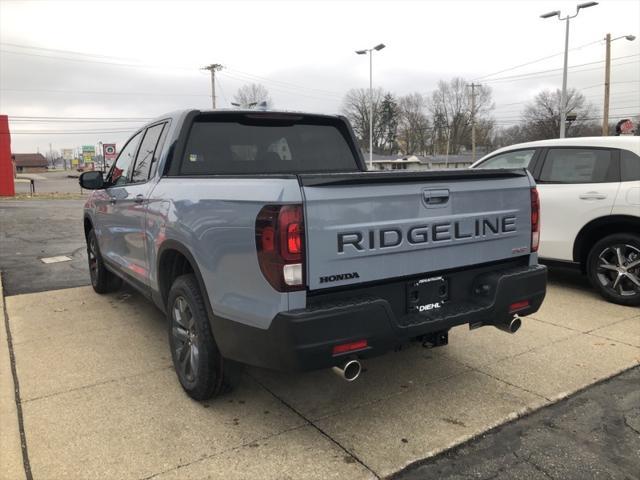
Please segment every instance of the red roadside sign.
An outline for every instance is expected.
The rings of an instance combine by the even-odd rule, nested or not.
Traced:
[[[113,160],[117,157],[116,148],[116,144],[103,144],[103,151],[104,159],[107,160]]]

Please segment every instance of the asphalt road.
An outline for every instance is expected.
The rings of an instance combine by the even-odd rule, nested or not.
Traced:
[[[88,272],[82,220],[82,212],[83,200],[32,200],[0,200],[0,269],[3,273],[5,295],[11,295],[88,285],[90,281]],[[45,264],[39,259],[60,255],[70,256],[73,260],[61,263]]]
[[[421,465],[415,465],[394,476],[395,480],[441,479],[448,480],[471,478],[479,480],[552,479],[564,480],[579,479],[623,479],[628,480],[640,478],[640,367],[636,367],[614,378],[592,387],[566,400],[541,410],[517,421],[498,428],[466,444],[449,451]]]

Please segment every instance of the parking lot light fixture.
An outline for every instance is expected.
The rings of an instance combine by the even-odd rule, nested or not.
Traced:
[[[359,55],[369,54],[370,64],[370,73],[369,77],[370,81],[369,90],[370,109],[369,114],[369,170],[373,170],[373,152],[372,154],[373,146],[373,98],[372,75],[372,63],[373,51],[379,51],[385,48],[386,44],[380,43],[374,47],[369,49],[356,50],[355,53]]]
[[[556,16],[560,17],[560,12],[561,11],[557,10],[541,15],[540,16],[540,17],[546,19],[546,18],[550,18]]]
[[[598,5],[598,2],[584,2],[586,3],[579,4],[577,7],[577,11],[579,11],[581,9],[587,8]]]
[[[579,13],[581,9],[587,8],[598,5],[598,2],[586,2],[577,5],[576,12],[574,15],[567,15],[563,18],[559,10],[549,12],[540,16],[542,19],[551,18],[557,16],[560,21],[565,21],[566,26],[563,75],[563,79],[561,95],[560,116],[560,128],[559,137],[564,139],[566,128],[566,108],[567,86],[568,54],[569,32],[570,19],[575,18]]]

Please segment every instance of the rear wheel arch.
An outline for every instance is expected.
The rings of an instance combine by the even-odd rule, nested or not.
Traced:
[[[579,264],[583,273],[586,272],[586,265],[588,256],[591,249],[599,240],[609,235],[619,233],[631,233],[640,231],[640,218],[628,215],[611,215],[592,220],[584,226],[582,228],[577,235],[573,247],[573,260]]]
[[[173,240],[166,240],[161,246],[158,252],[157,275],[159,291],[163,305],[165,307],[172,284],[175,279],[184,274],[193,273],[196,278],[204,299],[210,319],[213,318],[212,310],[204,281],[196,261],[188,248],[181,243]]]

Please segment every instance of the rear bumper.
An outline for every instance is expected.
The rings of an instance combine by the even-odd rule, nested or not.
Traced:
[[[300,371],[327,368],[337,365],[347,357],[366,358],[382,354],[421,336],[444,331],[458,325],[492,325],[509,321],[515,314],[509,310],[514,303],[527,301],[529,305],[517,311],[519,316],[528,315],[538,310],[546,293],[546,266],[536,265],[497,270],[479,269],[464,272],[457,281],[459,292],[453,291],[451,300],[438,309],[425,313],[404,314],[395,300],[404,294],[404,282],[382,285],[378,288],[360,289],[355,296],[345,292],[339,295],[329,295],[312,302],[309,308],[279,313],[267,331],[225,319],[216,318],[214,330],[218,346],[225,357],[248,364],[285,371]],[[332,356],[333,345],[367,339],[367,347],[354,353]],[[383,290],[385,295],[376,295]],[[397,288],[399,295],[393,296]]]

